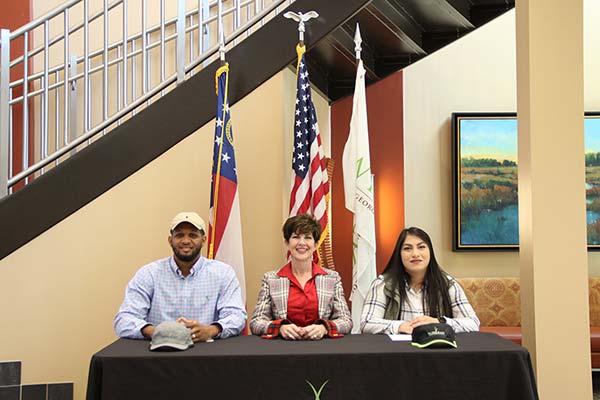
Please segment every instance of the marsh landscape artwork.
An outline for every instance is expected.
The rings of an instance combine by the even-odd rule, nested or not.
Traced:
[[[595,247],[600,249],[600,114],[594,115],[587,115],[584,122],[585,136],[585,142],[586,190],[586,201],[587,205],[586,209],[587,229],[588,247],[592,248]]]
[[[454,208],[454,249],[458,251],[465,250],[517,250],[519,245],[517,158],[517,121],[515,113],[496,113],[492,114],[470,113],[454,113],[453,118]],[[587,207],[588,245],[591,249],[600,248],[600,113],[586,113],[584,125],[585,135],[586,197]]]

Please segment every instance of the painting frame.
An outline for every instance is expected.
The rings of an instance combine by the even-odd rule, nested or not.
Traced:
[[[463,113],[452,113],[452,136],[453,208],[453,251],[518,251],[518,229],[516,233],[517,237],[517,243],[511,243],[505,240],[501,241],[490,238],[478,242],[468,238],[478,235],[468,231],[467,225],[471,225],[468,216],[469,214],[464,205],[470,202],[465,198],[463,188],[465,168],[464,170],[460,162],[471,149],[466,149],[462,141],[466,135],[465,122],[469,122],[474,121],[481,124],[484,129],[486,124],[495,121],[514,121],[516,125],[516,113],[512,112],[461,112]],[[516,217],[518,221],[518,212]]]
[[[457,112],[452,114],[453,234],[453,251],[459,252],[480,251],[518,251],[518,208],[516,171],[518,164],[516,158],[517,142],[516,131],[517,127],[516,112]],[[586,216],[588,244],[588,251],[600,251],[600,112],[585,112],[585,158],[586,170]],[[473,128],[471,121],[487,121],[480,124],[485,127],[491,121],[506,121],[505,126],[499,123],[493,132],[508,136],[514,127],[514,155],[509,154],[507,159],[514,157],[514,163],[510,160],[502,160],[495,156],[503,152],[493,147],[498,143],[504,144],[505,140],[499,142],[494,138],[489,138],[489,152],[482,151],[478,146],[482,141],[473,140],[480,132]],[[516,242],[513,234],[516,228]],[[474,138],[467,138],[470,133]]]

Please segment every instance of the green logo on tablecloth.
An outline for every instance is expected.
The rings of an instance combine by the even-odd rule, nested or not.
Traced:
[[[315,396],[315,400],[320,400],[320,395],[323,389],[328,382],[330,380],[325,381],[318,390],[307,380],[306,381],[312,390]]]

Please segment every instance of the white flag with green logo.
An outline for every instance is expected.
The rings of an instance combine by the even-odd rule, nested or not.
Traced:
[[[354,326],[352,333],[358,333],[360,329],[360,317],[365,297],[371,283],[376,277],[376,262],[374,203],[373,183],[370,162],[368,130],[365,88],[365,70],[360,59],[357,71],[349,136],[344,148],[343,157],[343,172],[345,199],[346,208],[354,213],[353,250],[353,278],[351,296],[350,295],[353,322]]]

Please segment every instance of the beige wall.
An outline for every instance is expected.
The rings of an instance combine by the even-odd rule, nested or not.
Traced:
[[[0,307],[2,311],[2,327],[0,337],[0,360],[23,360],[23,383],[74,381],[76,398],[83,400],[90,356],[115,339],[112,329],[113,317],[122,299],[126,283],[141,265],[170,254],[167,242],[169,220],[180,210],[196,210],[205,217],[208,207],[214,122],[211,122],[141,170],[26,245],[0,261]],[[287,69],[275,76],[250,95],[232,107],[242,219],[248,303],[251,312],[256,299],[261,276],[266,271],[280,266],[285,261],[280,230],[288,206],[287,189],[289,183],[291,147],[285,145],[293,115],[295,75]],[[329,143],[329,113],[326,101],[316,95],[315,102],[319,110],[323,139]]]
[[[519,276],[519,253],[460,253],[452,251],[452,175],[451,112],[472,112],[516,111],[516,64],[515,41],[515,14],[513,10],[445,48],[418,62],[404,70],[405,140],[405,207],[406,224],[421,226],[431,234],[441,264],[452,274],[459,276]],[[600,43],[596,21],[600,18],[600,6],[598,2],[587,1],[585,11],[585,110],[600,110]],[[589,252],[588,263],[591,276],[600,276],[600,253]]]

